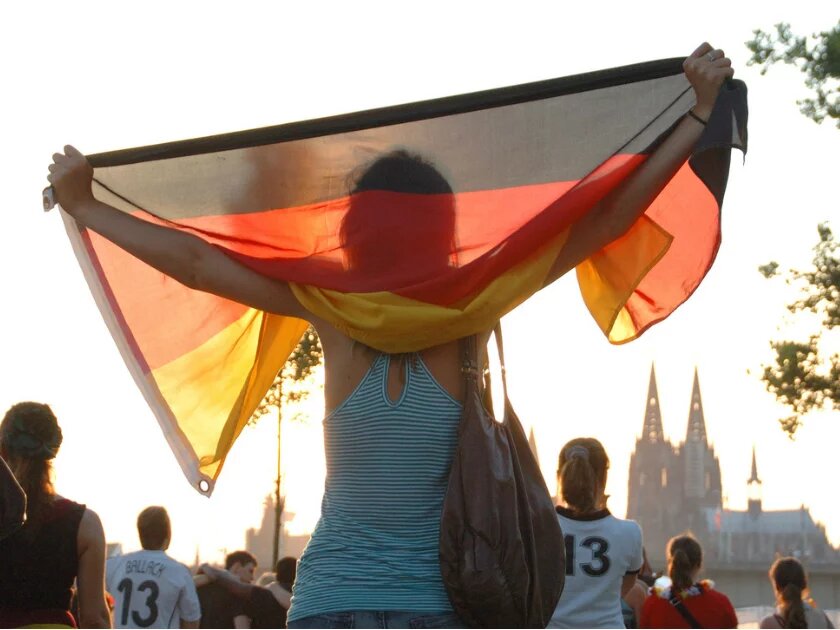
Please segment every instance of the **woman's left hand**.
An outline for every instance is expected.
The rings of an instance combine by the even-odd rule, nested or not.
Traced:
[[[683,66],[684,71],[695,92],[697,103],[694,109],[696,114],[706,117],[711,112],[721,86],[725,80],[734,76],[734,71],[731,66],[731,60],[726,57],[723,50],[715,49],[708,43],[704,42],[684,61]]]

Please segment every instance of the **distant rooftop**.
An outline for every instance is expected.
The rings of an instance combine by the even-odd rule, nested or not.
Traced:
[[[718,510],[711,508],[704,509],[706,521],[709,531],[737,534],[769,534],[822,535],[819,529],[807,509],[803,508],[791,510],[761,511],[757,515],[753,515],[746,511],[721,510],[718,517]],[[718,527],[718,518],[720,522]]]

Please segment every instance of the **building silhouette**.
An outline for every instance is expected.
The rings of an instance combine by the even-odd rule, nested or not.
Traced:
[[[274,571],[272,561],[275,511],[275,500],[273,493],[267,496],[264,502],[264,511],[261,523],[259,528],[249,528],[245,534],[245,549],[254,555],[257,559],[259,567],[264,571]],[[309,535],[298,536],[289,534],[282,526],[279,545],[279,558],[286,556],[299,558],[309,539]],[[283,521],[294,516],[294,513],[283,510]]]
[[[685,439],[675,446],[664,434],[654,367],[652,365],[641,436],[637,440],[629,465],[627,517],[640,523],[648,556],[654,568],[664,568],[666,543],[673,536],[690,530],[703,544],[705,564],[760,563],[766,565],[779,555],[793,555],[813,563],[836,563],[840,556],[827,540],[824,526],[815,522],[804,505],[797,509],[767,511],[762,508],[762,482],[758,475],[756,452],[753,447],[750,476],[747,481],[749,496],[747,511],[724,509],[720,464],[707,434],[698,374],[695,368]]]

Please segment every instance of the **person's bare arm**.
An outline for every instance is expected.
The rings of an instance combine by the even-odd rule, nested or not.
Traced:
[[[251,621],[250,618],[245,615],[239,615],[233,618],[234,628],[239,629],[249,629]]]
[[[630,593],[636,583],[636,574],[629,574],[623,576],[622,580],[621,589],[621,597],[626,600],[626,596]]]
[[[196,629],[200,627],[200,620],[191,621],[187,621],[182,619],[180,622],[180,628],[185,629]]]
[[[628,591],[622,594],[622,597],[633,610],[634,614],[636,620],[640,619],[642,606],[647,595],[647,587],[633,574],[634,583]],[[622,588],[624,588],[624,581],[622,584]]]
[[[80,626],[86,628],[111,628],[111,621],[105,597],[104,575],[105,571],[105,537],[101,522],[97,514],[90,509],[86,509],[81,520],[77,536],[78,564],[78,574],[77,578]]]
[[[687,116],[636,171],[614,190],[600,201],[597,206],[572,227],[569,237],[549,273],[545,285],[550,284],[597,251],[625,234],[640,217],[689,157],[703,130],[703,124]],[[696,116],[708,121],[722,83],[734,74],[730,61],[721,50],[715,50],[707,43],[703,43],[683,63],[685,73],[695,92],[696,104],[692,109]]]
[[[281,606],[288,610],[291,604],[291,593],[286,590],[276,582],[272,582],[267,587]]]
[[[237,577],[225,570],[216,568],[206,564],[202,564],[200,568],[201,573],[205,574],[209,579],[220,585],[237,598],[245,600],[249,598],[251,589],[258,587],[243,582]]]
[[[76,148],[67,145],[64,153],[54,153],[48,179],[53,187],[57,203],[69,214],[80,223],[156,269],[191,288],[215,294],[258,309],[283,315],[303,317],[305,312],[292,293],[287,283],[268,278],[253,271],[229,257],[215,247],[190,234],[167,227],[153,224],[123,212],[94,198],[91,190],[93,170],[84,156]]]
[[[208,584],[212,581],[209,576],[202,573],[199,573],[193,576],[194,585],[197,589]]]

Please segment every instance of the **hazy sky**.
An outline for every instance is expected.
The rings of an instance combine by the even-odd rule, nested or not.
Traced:
[[[723,244],[713,270],[688,303],[633,344],[610,347],[585,310],[572,276],[562,279],[505,319],[511,395],[525,426],[535,426],[544,469],[552,488],[557,451],[567,439],[584,434],[601,438],[613,460],[608,488],[614,513],[625,514],[628,458],[641,428],[651,362],[656,362],[665,432],[677,442],[685,435],[694,367],[699,369],[708,433],[720,458],[729,508],[744,508],[751,447],[756,444],[767,510],[808,505],[840,543],[840,506],[834,497],[840,427],[835,414],[811,418],[792,444],[775,423],[786,412],[766,394],[757,376],[791,294],[760,277],[756,267],[775,258],[785,266],[808,262],[818,222],[836,215],[837,129],[802,118],[794,102],[807,94],[797,71],[776,67],[764,78],[745,64],[752,29],[788,20],[798,33],[829,29],[837,20],[830,3],[734,2],[585,4],[512,2],[338,3],[213,3],[51,3],[21,2],[0,21],[0,52],[4,61],[1,171],[5,197],[0,253],[4,290],[0,344],[0,412],[21,399],[51,403],[62,424],[66,441],[56,462],[58,491],[99,512],[109,540],[136,547],[135,516],[146,504],[165,504],[174,519],[173,555],[191,561],[197,546],[208,560],[244,544],[243,530],[259,523],[263,498],[271,491],[276,451],[271,422],[246,430],[233,450],[211,500],[201,496],[185,481],[152,415],[126,370],[88,291],[57,214],[40,212],[40,198],[51,154],[68,142],[89,153],[251,128],[549,78],[661,58],[687,55],[705,39],[725,49],[750,91],[750,149],[745,165],[735,154],[723,214]],[[308,420],[284,426],[288,507],[298,515],[290,526],[298,531],[314,525],[324,476],[318,400]]]

